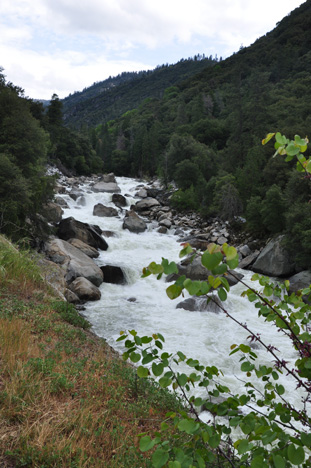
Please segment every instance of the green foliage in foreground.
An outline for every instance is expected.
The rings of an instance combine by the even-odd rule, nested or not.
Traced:
[[[183,275],[165,290],[169,298],[174,299],[180,296],[185,289],[190,295],[206,297],[207,301],[215,301],[216,290],[222,312],[237,325],[247,331],[249,341],[260,344],[267,354],[262,362],[250,345],[232,343],[230,355],[238,353],[240,357],[240,370],[246,375],[241,384],[241,391],[235,395],[221,380],[222,371],[212,364],[206,366],[179,351],[173,354],[165,352],[163,336],[159,333],[148,336],[139,336],[135,330],[120,333],[119,341],[124,341],[125,351],[122,357],[138,365],[137,373],[139,377],[156,379],[162,388],[170,388],[183,398],[188,411],[168,412],[154,438],[147,433],[140,433],[140,448],[143,453],[153,449],[152,464],[153,468],[203,468],[207,466],[251,468],[285,468],[295,466],[306,468],[311,465],[311,286],[294,293],[289,292],[289,280],[281,284],[274,284],[269,278],[254,273],[252,280],[260,283],[256,286],[248,286],[233,273],[239,262],[237,250],[233,246],[210,244],[203,254],[195,252],[189,244],[185,244],[179,256],[200,255],[202,264],[210,273],[207,281],[193,281]],[[292,347],[295,363],[286,362],[279,351],[255,330],[240,321],[224,305],[230,288],[226,276],[230,270],[231,275],[244,285],[245,289],[242,295],[255,305],[260,319],[270,323],[283,337],[286,344]],[[308,141],[297,136],[292,141],[278,133],[268,135],[263,141],[263,145],[275,136],[276,154],[284,155],[287,162],[297,158],[297,170],[307,175],[311,173],[311,159],[304,156]],[[152,263],[142,271],[144,277],[154,274],[159,279],[165,274],[177,272],[176,264],[163,258],[161,264]],[[286,375],[286,382],[294,382],[300,396],[300,403],[292,403],[286,387],[278,381],[281,374]],[[167,436],[167,431],[172,423],[180,435],[172,442]],[[200,412],[202,408],[210,413],[210,420],[206,423],[201,421]],[[178,365],[189,368],[188,372],[179,371]],[[198,398],[195,393],[202,395],[206,395]]]

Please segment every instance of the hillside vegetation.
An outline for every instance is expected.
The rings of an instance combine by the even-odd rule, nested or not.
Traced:
[[[309,107],[311,95],[311,0],[308,0],[279,23],[275,29],[249,47],[241,50],[229,58],[204,69],[197,75],[166,89],[162,97],[149,98],[135,109],[129,110],[116,120],[107,122],[103,120],[92,133],[93,143],[97,153],[104,162],[105,172],[114,171],[117,175],[138,176],[160,176],[166,184],[174,180],[180,189],[173,197],[172,201],[178,209],[199,210],[203,216],[220,216],[227,220],[240,215],[247,219],[247,227],[257,235],[267,236],[286,232],[288,238],[299,238],[301,249],[297,256],[301,266],[310,266],[311,256],[311,217],[301,213],[310,213],[310,182],[302,176],[295,173],[292,166],[285,163],[282,157],[271,158],[274,151],[272,145],[262,146],[261,141],[268,132],[279,131],[292,139],[296,133],[305,138],[309,131],[311,122]],[[128,82],[127,87],[136,85]]]
[[[153,433],[163,419],[166,409],[178,408],[179,404],[173,396],[144,380],[138,380],[134,369],[123,362],[115,352],[100,339],[88,332],[89,325],[70,304],[64,303],[54,296],[42,277],[35,255],[20,250],[0,234],[0,346],[1,352],[0,387],[0,466],[5,468],[18,467],[95,467],[110,468],[146,467],[147,461],[138,449],[138,433],[145,431]]]
[[[161,98],[166,88],[194,75],[205,68],[213,66],[218,61],[211,56],[208,58],[198,55],[193,58],[183,59],[176,64],[159,66],[154,70],[135,72],[125,72],[115,77],[110,77],[104,81],[96,83],[80,92],[74,93],[63,100],[64,112],[64,120],[67,125],[71,127],[80,128],[91,127],[118,117],[127,111],[138,107],[146,98]]]

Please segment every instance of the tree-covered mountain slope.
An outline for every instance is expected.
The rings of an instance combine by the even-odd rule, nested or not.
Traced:
[[[104,122],[93,130],[92,138],[97,154],[104,160],[104,169],[122,175],[159,175],[167,182],[174,180],[180,189],[173,197],[173,202],[179,208],[199,210],[205,216],[218,215],[228,219],[240,214],[246,218],[248,227],[260,235],[268,235],[286,231],[289,237],[299,238],[303,253],[296,253],[305,264],[311,261],[311,242],[310,181],[295,173],[292,164],[286,163],[282,157],[271,158],[274,151],[272,144],[262,147],[261,140],[269,132],[277,130],[291,138],[297,133],[304,137],[310,132],[311,118],[310,112],[311,92],[311,0],[308,0],[281,21],[274,30],[259,39],[250,47],[244,48],[229,58],[203,70],[198,74],[166,89],[163,96],[147,99],[136,109],[130,109],[114,121]]]
[[[64,118],[64,122],[68,125],[72,127],[80,128],[84,126],[94,126],[118,117],[127,111],[138,107],[145,99],[154,97],[161,98],[166,88],[196,74],[200,71],[217,63],[217,60],[211,57],[207,58],[198,54],[195,58],[184,59],[173,65],[162,65],[153,70],[137,72],[125,72],[115,77],[111,77],[101,82],[96,83],[80,92],[76,92],[63,100]]]

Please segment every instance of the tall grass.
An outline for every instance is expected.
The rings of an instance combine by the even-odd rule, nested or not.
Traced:
[[[24,291],[29,288],[34,289],[40,286],[44,287],[44,282],[39,268],[36,264],[29,251],[20,249],[14,245],[4,236],[0,235],[0,277],[1,285],[12,289],[17,288],[21,291]]]

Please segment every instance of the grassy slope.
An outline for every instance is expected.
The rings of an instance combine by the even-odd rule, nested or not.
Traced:
[[[32,261],[0,236],[0,467],[7,467],[144,467],[150,465],[137,449],[139,433],[147,431],[151,433],[158,429],[167,409],[176,409],[176,400],[169,394],[141,379],[137,380],[135,371],[124,363],[106,344],[88,331],[88,323],[71,307],[52,296]]]

